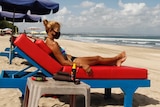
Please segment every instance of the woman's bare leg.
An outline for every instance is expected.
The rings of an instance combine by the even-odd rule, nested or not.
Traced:
[[[108,65],[112,65],[121,66],[121,65],[126,59],[126,54],[124,50],[123,52],[122,52],[116,56],[114,57],[108,58],[104,58],[100,57],[99,60],[99,64]]]
[[[74,62],[83,64],[92,65],[110,65],[121,66],[121,65],[126,59],[126,54],[124,50],[123,52],[122,52],[116,56],[114,57],[108,58],[104,58],[100,56],[86,57],[80,57],[75,59]]]

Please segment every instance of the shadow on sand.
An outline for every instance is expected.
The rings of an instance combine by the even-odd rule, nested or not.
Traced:
[[[123,94],[116,94],[112,93],[112,98],[108,99],[104,99],[104,94],[100,93],[91,93],[91,107],[104,107],[110,105],[115,106],[113,105],[118,106],[123,106],[123,102],[124,98]],[[151,105],[149,104],[154,105],[160,104],[160,101],[156,100],[157,99],[149,98],[148,96],[137,93],[135,93],[133,99],[133,107],[137,107]],[[76,99],[76,107],[85,107],[84,104],[85,104],[84,100],[84,96],[77,96]],[[64,96],[59,99],[59,100],[66,103],[69,103],[69,99],[68,101],[69,98],[66,96]]]

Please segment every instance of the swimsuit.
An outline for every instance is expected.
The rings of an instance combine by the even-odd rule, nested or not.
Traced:
[[[71,56],[71,60],[73,63],[74,59],[78,58],[77,57]]]
[[[67,55],[65,50],[63,49],[65,48],[60,47],[60,50],[62,54],[66,59],[67,57]],[[58,61],[54,54],[52,53],[51,52],[50,56]]]
[[[60,50],[64,57],[67,57],[66,51],[65,52],[64,48],[60,47]],[[76,59],[78,57],[71,56],[70,60],[73,62],[75,58]],[[69,58],[67,58],[67,59],[68,59]]]
[[[60,50],[63,55],[66,56],[66,52],[64,48],[60,47]]]

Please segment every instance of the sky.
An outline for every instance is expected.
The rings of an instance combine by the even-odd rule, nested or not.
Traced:
[[[64,33],[98,33],[119,34],[133,34],[154,35],[160,35],[160,0],[53,0],[58,3],[59,3],[60,7],[58,12],[56,14],[44,15],[43,14],[42,19],[54,20],[59,22],[61,25],[61,32]],[[34,26],[35,27],[40,27],[41,32],[42,31],[44,30],[43,23],[41,22],[39,23],[35,23],[31,24],[25,23],[14,23],[19,27],[20,31],[22,31],[28,27]]]

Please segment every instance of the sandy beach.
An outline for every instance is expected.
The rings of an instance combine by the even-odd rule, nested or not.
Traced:
[[[60,39],[58,41],[62,47],[66,49],[67,53],[71,54],[75,56],[85,56],[98,55],[106,57],[111,57],[116,55],[122,51],[126,51],[127,55],[127,59],[123,64],[123,65],[128,66],[144,68],[148,69],[148,77],[151,81],[151,87],[139,88],[136,91],[133,98],[133,107],[160,107],[160,86],[159,84],[160,80],[159,75],[160,77],[160,49],[143,48],[137,47],[122,46],[114,45],[102,44],[88,43],[65,40]],[[91,89],[91,107],[123,107],[123,93],[119,88],[115,88],[113,89],[112,90],[112,98],[110,99],[104,100],[103,96],[104,92],[104,89]],[[0,91],[0,107],[22,107],[22,105],[21,92],[17,89],[5,89],[1,88]],[[0,71],[5,70],[20,70],[26,66],[26,65],[20,63],[26,60],[25,59],[17,58],[12,59],[12,64],[9,64],[9,61],[7,57],[1,56],[0,57]],[[45,98],[41,98],[39,102],[39,106],[42,107],[52,107],[56,103],[57,103],[63,106],[55,106],[58,107],[69,107],[69,105],[64,103],[68,96],[64,96],[63,98],[57,99],[51,97]],[[0,52],[3,52],[6,47],[10,47],[9,36],[0,36]],[[77,107],[83,107],[83,97],[79,96],[77,99]]]

